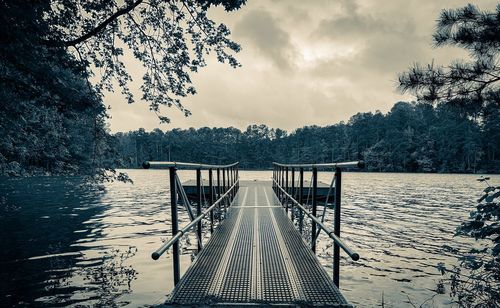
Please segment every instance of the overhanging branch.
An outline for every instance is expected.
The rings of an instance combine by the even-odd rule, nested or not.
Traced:
[[[75,46],[78,44],[83,42],[102,31],[105,27],[122,15],[127,14],[144,1],[142,0],[137,0],[129,6],[120,9],[113,14],[101,23],[96,27],[87,33],[75,39],[68,41],[45,41],[46,45],[57,47],[66,47]]]

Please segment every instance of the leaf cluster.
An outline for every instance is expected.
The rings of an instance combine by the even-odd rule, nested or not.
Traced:
[[[142,64],[144,72],[141,85],[142,95],[141,99],[149,104],[150,109],[157,114],[161,122],[170,122],[169,118],[160,112],[160,106],[176,107],[188,116],[192,113],[180,102],[183,97],[197,93],[192,84],[191,74],[206,66],[205,56],[214,52],[219,62],[226,62],[234,68],[240,65],[233,55],[240,50],[240,46],[229,38],[231,31],[223,24],[218,24],[206,15],[211,6],[222,5],[228,12],[239,8],[246,2],[242,0],[174,0],[170,1],[154,0],[145,1],[141,0],[124,2],[103,0],[89,2],[81,0],[68,1],[56,0],[45,13],[44,21],[50,30],[41,42],[50,48],[62,48],[73,52],[89,75],[96,75],[98,82],[94,85],[97,92],[101,94],[105,91],[113,91],[116,84],[130,104],[136,100],[130,88],[132,77],[125,63],[125,57],[131,55]]]
[[[84,65],[72,54],[61,48],[51,48],[39,42],[52,32],[46,20],[47,11],[58,8],[45,1],[9,1],[0,3],[0,32],[7,34],[1,36],[0,53],[0,127],[0,173],[13,176],[37,174],[82,174],[93,176],[108,170],[109,179],[124,179],[118,174],[114,177],[110,169],[114,153],[112,147],[113,139],[106,128],[107,111],[100,94],[88,81],[89,74]]]
[[[476,239],[490,239],[494,245],[491,250],[491,254],[496,258],[500,253],[500,186],[492,186],[488,185],[483,191],[483,195],[478,200],[478,204],[475,210],[470,213],[470,218],[461,224],[457,229],[457,235],[465,235],[473,237]],[[482,177],[477,181],[488,183],[489,178]],[[483,253],[486,251],[472,251],[475,253]]]

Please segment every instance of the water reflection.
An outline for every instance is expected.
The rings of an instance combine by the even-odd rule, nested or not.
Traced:
[[[109,306],[120,304],[116,299],[126,293],[131,292],[131,281],[136,278],[137,272],[126,262],[138,252],[136,247],[112,249],[103,245],[92,247],[78,244],[104,237],[105,224],[95,217],[103,217],[108,207],[103,202],[103,191],[94,187],[82,186],[80,178],[64,178],[43,177],[39,178],[13,179],[0,179],[0,191],[2,195],[0,206],[0,268],[0,307],[29,305],[62,306],[83,302]]]
[[[69,281],[75,266],[82,254],[78,248],[71,245],[85,234],[75,232],[81,230],[88,219],[103,212],[99,194],[91,190],[82,191],[79,185],[81,181],[77,178],[46,178],[37,178],[0,180],[0,190],[3,196],[2,206],[0,212],[0,223],[1,227],[0,238],[1,245],[0,254],[0,261],[2,269],[0,277],[1,302],[7,306],[26,303],[31,303],[37,299],[61,293],[60,289],[77,289],[82,287],[71,287]]]
[[[137,251],[137,247],[131,247],[123,251],[118,249],[109,251],[103,254],[101,260],[96,260],[98,265],[92,264],[88,264],[77,271],[77,275],[82,277],[87,287],[86,293],[92,292],[95,296],[90,296],[86,295],[85,301],[95,301],[96,306],[104,306],[108,307],[119,306],[123,306],[130,303],[130,301],[121,301],[117,299],[123,295],[132,292],[131,284],[137,277],[137,271],[130,265],[126,265],[126,261],[136,255]]]

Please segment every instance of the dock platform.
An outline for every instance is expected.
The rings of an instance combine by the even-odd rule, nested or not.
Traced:
[[[208,242],[172,292],[164,305],[197,307],[214,306],[269,306],[304,307],[314,306],[325,307],[352,307],[346,300],[288,217],[273,191],[271,181],[241,181],[239,190],[227,212],[227,217],[217,228]]]
[[[189,200],[194,201],[198,200],[197,188],[196,184],[196,180],[191,179],[184,182],[182,184],[183,187]],[[329,184],[324,182],[318,181],[317,185],[316,200],[324,203],[327,195],[329,191]],[[308,179],[303,181],[304,188],[302,197],[305,204],[312,204],[311,187],[311,183]],[[202,179],[202,192],[206,197],[209,193],[208,179]],[[299,194],[297,185],[294,194],[297,199]],[[328,204],[332,205],[334,201],[331,195]],[[213,187],[215,191],[218,192],[217,187]],[[258,181],[244,181],[247,182],[260,182]],[[290,187],[293,184],[289,183]]]

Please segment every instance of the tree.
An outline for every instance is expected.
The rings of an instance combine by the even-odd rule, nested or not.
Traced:
[[[399,75],[399,89],[403,92],[409,92],[417,96],[420,101],[435,103],[445,102],[459,107],[468,115],[481,116],[486,107],[491,104],[496,108],[500,107],[499,93],[500,77],[500,69],[498,65],[498,55],[500,47],[500,3],[494,12],[482,11],[475,6],[470,4],[462,8],[443,10],[437,22],[437,30],[433,36],[434,44],[438,47],[450,45],[463,48],[469,52],[471,61],[456,60],[447,66],[430,64],[426,66],[416,64],[407,71]]]
[[[0,39],[0,113],[0,173],[14,175],[39,173],[44,174],[75,174],[100,175],[115,162],[109,161],[108,134],[105,126],[106,110],[95,90],[90,87],[86,80],[87,75],[84,69],[74,57],[61,49],[53,50],[42,45],[37,42],[47,34],[47,25],[43,19],[44,13],[49,4],[44,2],[4,1],[0,3],[0,32],[3,34]]]
[[[205,66],[205,55],[214,52],[220,62],[228,62],[233,68],[240,65],[231,53],[240,51],[240,46],[228,38],[231,31],[223,24],[217,24],[207,16],[207,10],[212,6],[222,5],[227,11],[239,9],[246,0],[175,0],[171,1],[155,0],[128,0],[123,4],[119,1],[100,0],[90,2],[82,0],[39,1],[37,8],[43,11],[43,21],[48,30],[39,42],[51,49],[69,50],[77,58],[90,76],[94,70],[101,76],[95,87],[97,93],[102,94],[103,90],[113,91],[113,80],[117,81],[122,92],[130,104],[135,100],[129,88],[131,77],[123,61],[123,57],[127,48],[145,68],[142,86],[142,99],[149,103],[150,109],[158,115],[161,122],[170,122],[169,118],[160,113],[160,105],[178,107],[187,117],[191,112],[183,106],[180,99],[197,91],[192,85],[190,74]]]
[[[493,162],[499,159],[500,155],[500,109],[492,105],[491,105],[484,109],[483,116],[483,128],[482,126],[484,132],[483,137],[483,144],[484,150],[487,160]],[[500,100],[499,96],[496,100]]]
[[[111,167],[126,164],[132,160],[158,158],[158,152],[143,158],[145,152],[150,153],[146,143],[139,135],[132,151],[122,161],[117,160],[118,140],[110,136],[106,124],[107,114],[103,99],[103,90],[113,90],[113,80],[117,80],[119,86],[130,102],[134,100],[127,84],[131,79],[122,60],[127,48],[145,67],[142,89],[143,98],[165,123],[169,119],[159,114],[159,104],[178,107],[188,115],[179,98],[196,92],[191,85],[190,73],[206,65],[204,58],[207,53],[214,52],[220,62],[228,61],[232,66],[239,66],[231,53],[239,51],[239,45],[228,39],[230,32],[224,25],[213,22],[206,16],[209,6],[221,5],[227,10],[239,9],[244,0],[186,0],[176,1],[142,0],[110,1],[20,0],[16,1],[0,1],[0,98],[0,174],[20,175],[37,173],[50,174],[87,174],[102,180],[113,178],[125,179],[122,174],[116,174]],[[90,82],[94,72],[100,75],[96,84]]]

